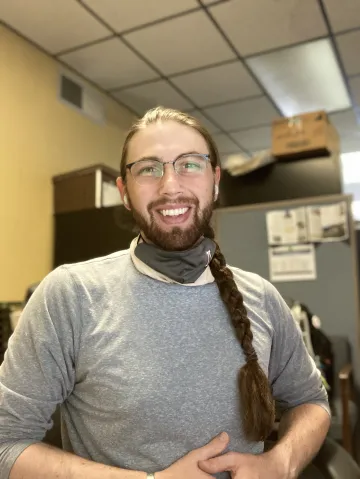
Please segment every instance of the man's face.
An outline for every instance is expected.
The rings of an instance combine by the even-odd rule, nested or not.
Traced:
[[[214,186],[219,183],[220,173],[219,167],[214,174],[210,162],[203,174],[188,178],[177,174],[171,164],[165,165],[164,176],[149,184],[137,184],[128,169],[126,186],[118,179],[118,184],[122,197],[126,192],[131,211],[145,239],[166,250],[184,250],[193,246],[204,233],[205,228],[209,223],[212,214],[214,199]],[[171,121],[153,124],[135,134],[130,143],[128,151],[127,164],[151,157],[156,158],[163,162],[172,161],[184,153],[193,152],[204,154],[209,153],[205,139],[193,128]]]

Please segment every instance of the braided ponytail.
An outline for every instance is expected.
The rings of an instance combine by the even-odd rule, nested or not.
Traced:
[[[236,335],[242,347],[246,360],[246,364],[240,369],[238,378],[239,390],[240,394],[245,435],[249,440],[258,441],[264,441],[269,435],[273,427],[275,416],[275,406],[268,380],[258,361],[257,354],[252,344],[253,336],[242,294],[238,289],[234,280],[232,272],[226,265],[226,261],[217,243],[214,256],[210,264],[210,268],[218,287],[222,299],[228,308]],[[214,233],[210,226],[206,235],[214,240]]]

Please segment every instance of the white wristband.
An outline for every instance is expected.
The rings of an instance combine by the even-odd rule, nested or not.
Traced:
[[[147,473],[147,479],[155,479],[155,475],[152,473]]]

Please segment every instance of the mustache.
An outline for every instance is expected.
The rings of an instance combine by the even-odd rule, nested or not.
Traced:
[[[148,206],[148,211],[149,211],[158,207],[168,205],[166,204],[176,205],[177,203],[182,204],[184,203],[197,206],[199,205],[199,201],[195,198],[191,198],[183,196],[179,196],[179,197],[172,199],[167,198],[159,199],[150,203]]]

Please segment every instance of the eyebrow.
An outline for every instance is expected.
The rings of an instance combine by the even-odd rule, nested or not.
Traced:
[[[162,162],[162,158],[155,156],[146,156],[140,158],[134,162],[133,163],[141,161],[152,160],[156,160]],[[174,161],[180,157],[193,154],[201,155],[204,154],[197,151],[187,151],[189,152],[184,152],[180,154],[176,157]],[[207,152],[206,154],[208,154]]]

